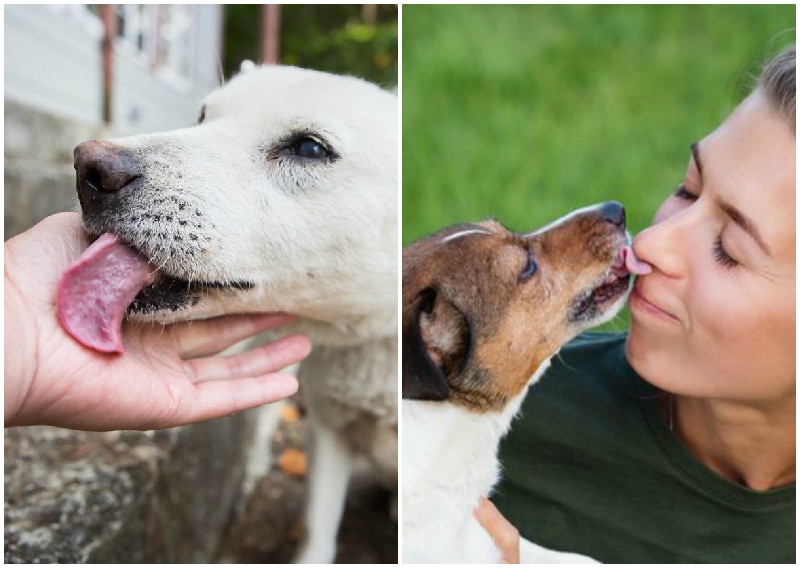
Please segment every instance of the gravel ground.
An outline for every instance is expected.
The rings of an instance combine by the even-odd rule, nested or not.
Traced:
[[[302,516],[305,476],[305,422],[300,401],[295,397],[284,409],[281,421],[272,442],[273,465],[269,473],[257,481],[255,488],[242,512],[229,527],[218,557],[220,563],[290,563],[302,534]],[[391,494],[376,483],[367,470],[357,472],[351,483],[343,520],[339,530],[336,563],[383,563],[396,564],[398,559],[397,523],[390,515]]]

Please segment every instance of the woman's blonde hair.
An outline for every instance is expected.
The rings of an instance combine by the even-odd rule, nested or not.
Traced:
[[[796,81],[796,49],[793,43],[768,62],[763,69],[759,79],[758,86],[766,96],[775,109],[790,121],[792,130],[795,131]]]

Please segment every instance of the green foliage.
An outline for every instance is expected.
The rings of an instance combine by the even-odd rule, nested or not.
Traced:
[[[223,63],[224,78],[228,79],[237,73],[243,60],[260,61],[260,40],[261,6],[252,4],[233,4],[224,6]]]
[[[387,87],[397,86],[398,44],[397,10],[396,5],[378,5],[376,23],[370,26],[362,21],[361,5],[282,5],[281,10],[281,34],[280,43],[281,63],[362,77]],[[258,61],[260,54],[260,35],[261,7],[257,5],[226,5],[225,67],[226,78],[236,73],[243,58]]]
[[[710,132],[747,92],[758,63],[793,38],[781,32],[793,27],[795,6],[583,6],[579,5],[489,6],[436,6],[404,5],[403,72],[403,232],[405,242],[450,223],[492,215],[518,229],[528,229],[580,205],[616,198],[626,204],[635,231],[646,226],[658,203],[682,178],[690,143]]]
[[[403,7],[403,243],[449,224],[492,216],[519,231],[532,229],[580,206],[616,198],[625,204],[632,233],[646,227],[659,203],[682,179],[691,144],[714,129],[750,89],[758,64],[792,39],[796,7],[759,5],[654,6],[550,5],[438,6],[408,5]]]

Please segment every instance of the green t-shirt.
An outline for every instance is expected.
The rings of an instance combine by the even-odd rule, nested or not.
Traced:
[[[795,563],[795,486],[757,493],[720,477],[695,459],[667,428],[657,408],[658,391],[635,374],[624,356],[625,334],[584,334],[562,349],[541,381],[532,387],[515,422],[500,448],[503,477],[492,499],[526,539],[551,549],[582,553],[605,563]]]

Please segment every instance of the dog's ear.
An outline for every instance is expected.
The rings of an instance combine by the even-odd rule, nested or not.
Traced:
[[[240,65],[240,74],[244,74],[256,69],[257,65],[253,61],[249,60],[243,60]]]
[[[440,401],[446,399],[449,393],[448,378],[455,376],[460,372],[467,360],[471,342],[470,328],[466,317],[450,302],[446,300],[442,294],[431,288],[426,288],[418,296],[408,315],[409,321],[404,323],[403,338],[403,399]]]

